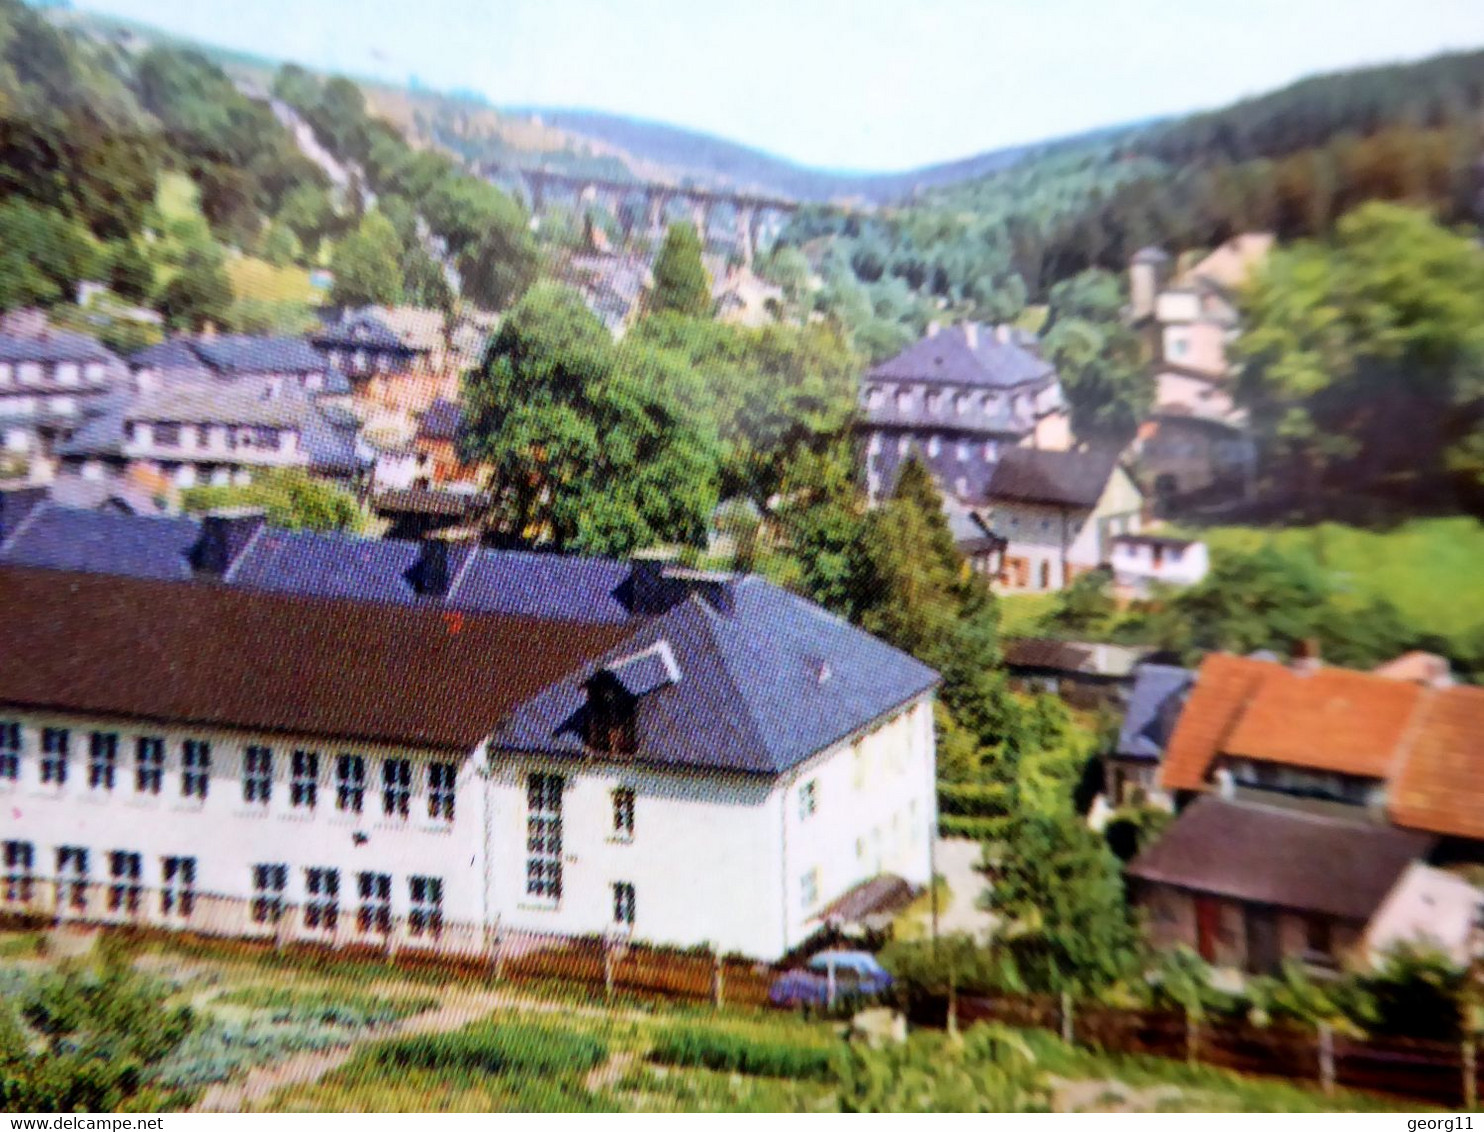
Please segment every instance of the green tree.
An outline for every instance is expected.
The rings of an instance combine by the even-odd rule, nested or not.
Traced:
[[[1106,844],[1068,805],[1063,813],[1050,813],[1018,806],[1013,809],[1002,853],[992,873],[986,905],[1000,920],[995,946],[1009,959],[1020,981],[1029,989],[1041,991],[1098,990],[1129,974],[1135,959],[1135,941],[1117,861]]]
[[[25,200],[11,199],[0,203],[0,308],[7,309],[35,304],[48,305],[70,299],[78,281],[92,277],[98,258],[96,247],[85,229],[55,210],[39,207]]]
[[[132,970],[125,955],[115,948],[107,948],[98,964],[69,963],[56,972],[40,976],[0,1006],[0,1103],[7,1111],[56,1112],[144,1111],[163,1109],[172,1099],[168,1093],[148,1085],[148,1072],[189,1034],[196,1022],[189,1007],[163,1005],[168,989]]]
[[[342,239],[335,247],[331,261],[331,269],[334,279],[331,289],[331,302],[339,306],[396,305],[402,298],[400,257],[402,249],[391,223],[378,213],[371,212],[364,217],[355,231]]]
[[[692,317],[707,317],[712,313],[711,282],[702,263],[702,244],[693,225],[682,223],[669,226],[654,265],[654,286],[649,298],[649,310],[656,313],[671,311]]]
[[[205,486],[187,489],[181,497],[184,510],[196,513],[227,507],[251,507],[263,509],[270,524],[277,527],[321,531],[344,530],[355,532],[365,528],[368,516],[354,494],[343,488],[312,476],[300,469],[269,469],[256,473],[251,484],[228,486]]]
[[[503,310],[519,299],[536,279],[539,263],[535,242],[522,209],[513,199],[504,196],[502,203],[487,215],[484,232],[457,257],[462,293],[475,304],[490,310]]]
[[[715,441],[649,388],[618,369],[610,336],[576,293],[553,284],[534,287],[504,319],[480,369],[469,375],[466,388],[467,430],[461,444],[466,457],[491,465],[502,523],[512,535],[530,543],[600,554],[624,554],[658,542],[700,546],[717,497]]]
[[[112,290],[121,297],[137,303],[147,303],[153,295],[155,287],[155,274],[153,265],[142,247],[133,240],[119,242],[114,248],[109,263],[109,283]]]
[[[220,252],[211,245],[188,248],[178,270],[163,288],[159,300],[159,308],[172,329],[197,331],[209,324],[221,325],[227,321],[233,297],[230,281],[226,273]]]

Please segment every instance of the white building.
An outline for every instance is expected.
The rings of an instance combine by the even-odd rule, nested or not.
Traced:
[[[1203,580],[1209,570],[1209,555],[1206,545],[1200,541],[1149,534],[1128,534],[1116,536],[1112,541],[1111,564],[1116,584],[1137,594],[1147,594],[1152,585],[1191,586]]]
[[[326,536],[282,536],[241,515],[208,521],[185,553],[194,581],[124,575],[163,571],[176,550],[99,564],[100,572],[58,570],[0,557],[0,803],[9,814],[0,848],[0,905],[50,918],[179,926],[204,933],[492,954],[496,941],[520,934],[606,935],[776,959],[813,934],[828,903],[883,873],[927,884],[935,826],[933,672],[859,631],[762,581],[427,544],[423,549]],[[560,616],[511,594],[592,582],[606,590]],[[178,542],[183,520],[88,516],[92,532],[157,529]],[[378,562],[411,554],[407,597],[378,589]],[[350,566],[366,572],[365,595],[330,599],[322,592]],[[25,523],[0,533],[0,550],[25,544]],[[617,573],[627,606],[615,614],[604,604]]]
[[[1052,451],[1017,448],[1003,454],[986,488],[987,507],[981,512],[993,535],[1005,541],[998,577],[999,588],[1015,591],[1051,591],[1063,589],[1079,575],[1109,564],[1114,538],[1141,530],[1143,497],[1133,480],[1112,454]]]

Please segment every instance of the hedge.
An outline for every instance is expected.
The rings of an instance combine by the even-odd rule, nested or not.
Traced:
[[[724,1031],[685,1028],[668,1030],[660,1035],[650,1055],[651,1060],[663,1064],[682,1066],[697,1066],[747,1075],[797,1079],[830,1079],[835,1071],[835,1051],[831,1048],[757,1039]]]
[[[376,1064],[391,1070],[477,1071],[497,1074],[512,1070],[552,1073],[588,1070],[607,1059],[607,1045],[598,1038],[526,1024],[500,1025],[485,1023],[453,1033],[417,1035],[385,1042],[371,1051]]]
[[[1012,799],[1011,788],[1002,784],[941,784],[938,788],[938,798],[940,813],[946,815],[983,818],[1007,816],[1011,811]]]

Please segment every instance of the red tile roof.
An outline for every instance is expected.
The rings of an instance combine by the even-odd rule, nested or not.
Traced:
[[[1357,671],[1325,667],[1304,675],[1274,664],[1223,744],[1223,753],[1234,756],[1368,778],[1387,778],[1391,772],[1422,692],[1419,686]]]
[[[1161,769],[1161,783],[1166,790],[1200,790],[1206,787],[1206,776],[1211,762],[1257,688],[1270,676],[1282,669],[1269,662],[1217,653],[1207,656],[1198,671],[1196,680],[1167,747]]]
[[[1173,790],[1202,790],[1217,754],[1369,778],[1389,778],[1399,765],[1423,691],[1416,685],[1348,669],[1322,668],[1304,674],[1272,661],[1213,654],[1202,663],[1195,685],[1167,749],[1161,776],[1164,787]]]
[[[1414,737],[1388,793],[1388,810],[1393,821],[1399,825],[1456,836],[1484,839],[1484,687],[1456,687],[1428,693]]]

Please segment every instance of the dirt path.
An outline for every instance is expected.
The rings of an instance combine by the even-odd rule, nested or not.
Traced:
[[[249,1070],[247,1074],[209,1087],[193,1110],[205,1112],[242,1112],[265,1103],[274,1092],[287,1087],[310,1085],[347,1063],[360,1043],[396,1036],[453,1031],[502,1009],[532,1013],[573,1015],[614,1020],[641,1021],[652,1017],[642,1011],[618,1010],[526,997],[510,990],[476,991],[461,988],[450,991],[440,1006],[387,1027],[350,1034],[347,1044],[332,1049],[299,1054]],[[589,1089],[606,1087],[620,1079],[634,1058],[619,1054],[591,1072]],[[367,988],[370,993],[394,996],[408,992],[404,984],[376,983]],[[613,1072],[611,1082],[604,1074]]]
[[[591,1070],[584,1079],[584,1087],[590,1092],[595,1092],[612,1087],[618,1083],[638,1059],[639,1055],[635,1050],[616,1052],[607,1061]]]
[[[301,1054],[250,1070],[246,1076],[210,1086],[193,1111],[209,1112],[240,1112],[265,1101],[278,1089],[312,1083],[348,1062],[359,1042],[401,1035],[445,1032],[458,1029],[511,1002],[510,996],[492,992],[465,992],[449,996],[441,1006],[403,1020],[389,1027],[365,1031],[354,1035],[346,1045],[327,1050]]]

